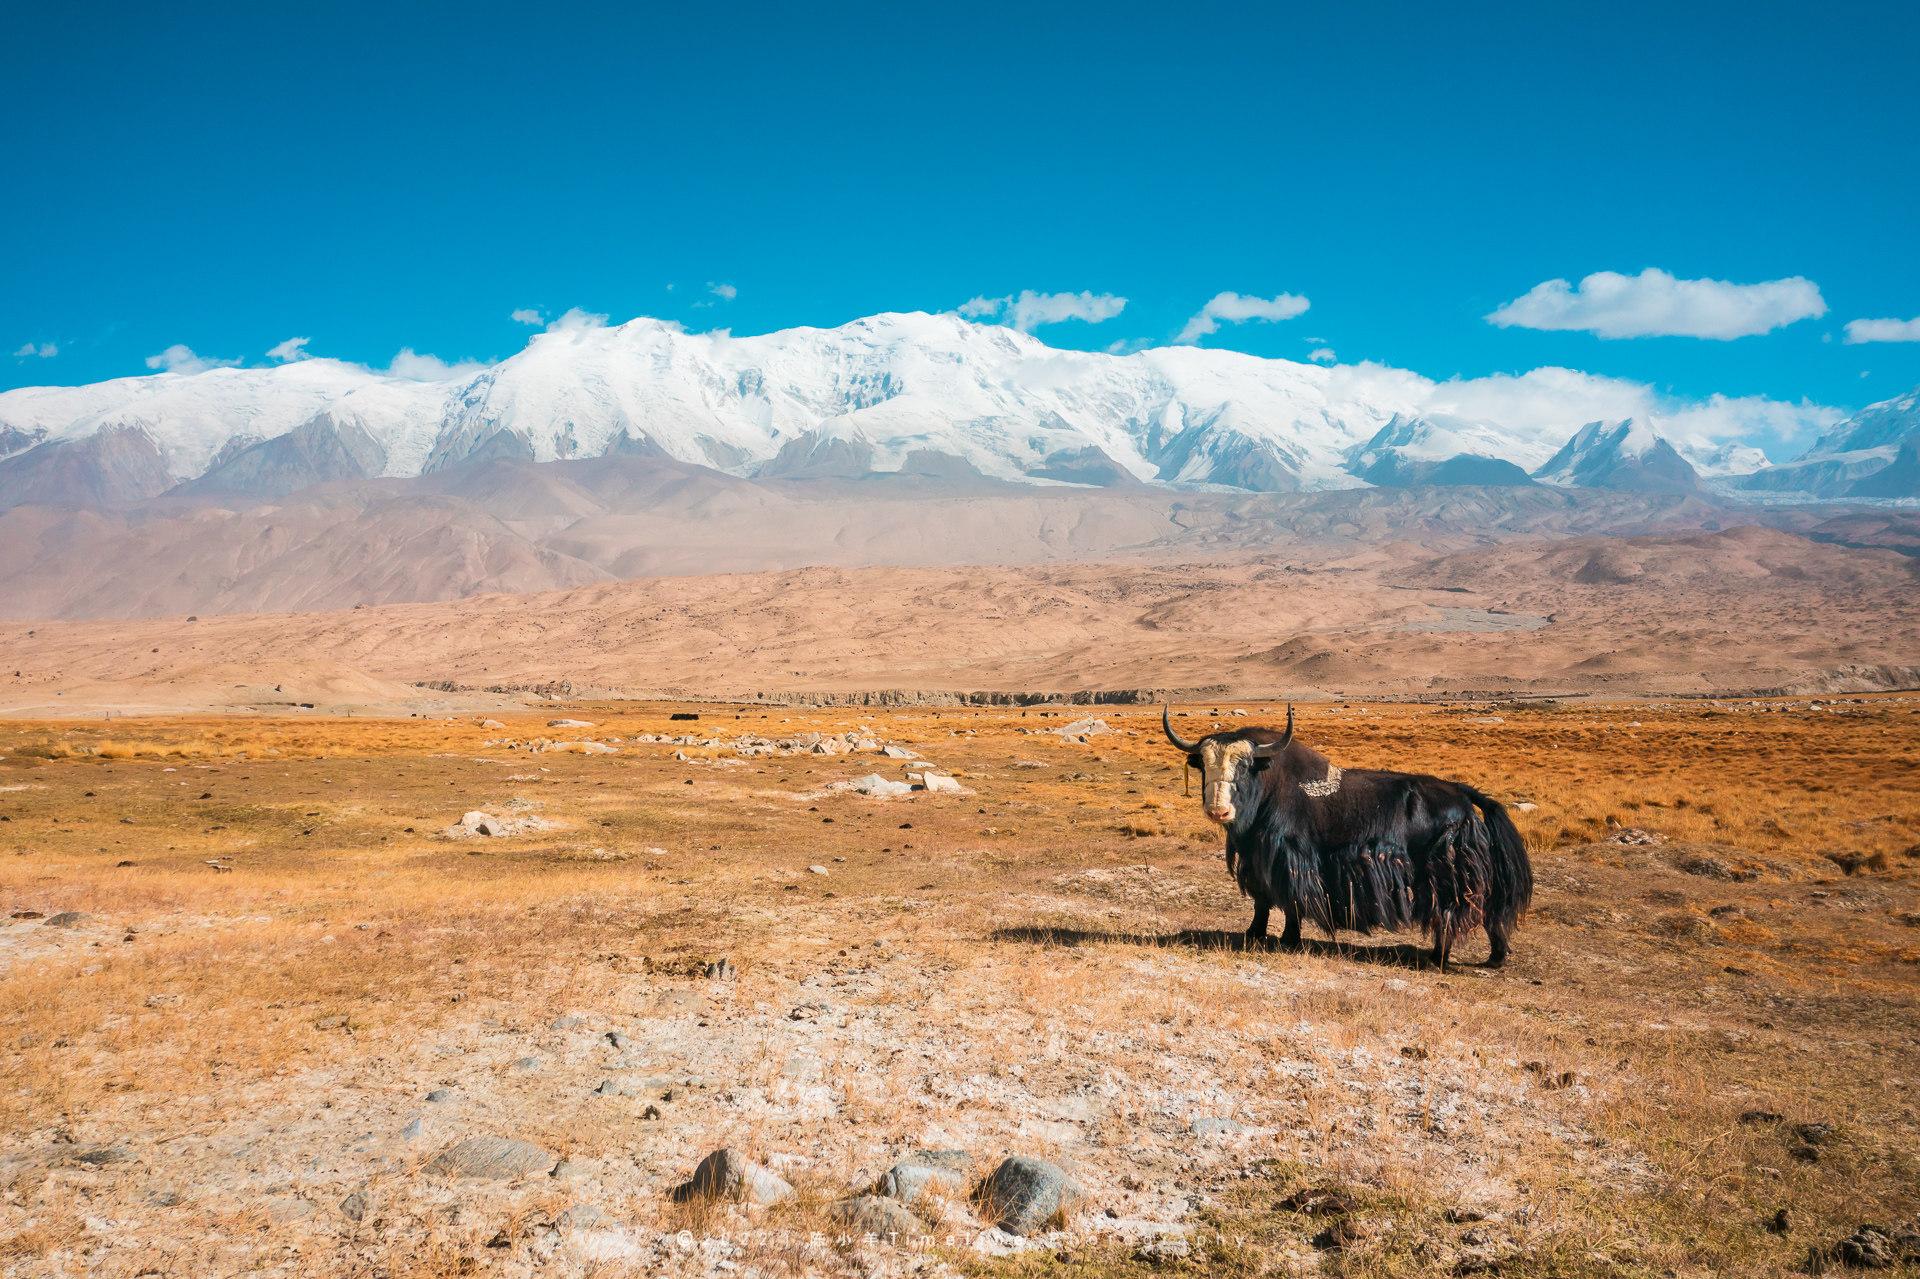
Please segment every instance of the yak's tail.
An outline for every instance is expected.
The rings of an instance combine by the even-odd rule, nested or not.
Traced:
[[[1478,791],[1470,791],[1473,803],[1479,808],[1488,831],[1492,864],[1484,915],[1490,928],[1503,936],[1509,933],[1531,903],[1533,884],[1532,869],[1523,839],[1502,804]]]

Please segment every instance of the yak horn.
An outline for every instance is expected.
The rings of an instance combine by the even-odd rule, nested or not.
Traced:
[[[1163,728],[1167,737],[1172,744],[1182,751],[1190,753],[1198,747],[1199,743],[1184,740],[1175,733],[1172,727],[1170,717],[1170,704],[1163,704]]]
[[[1292,742],[1294,734],[1294,717],[1292,705],[1288,704],[1286,732],[1279,742],[1258,745],[1253,748],[1252,753],[1253,758],[1268,758],[1284,752]]]

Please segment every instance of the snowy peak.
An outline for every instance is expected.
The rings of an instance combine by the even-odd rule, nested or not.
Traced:
[[[1816,497],[1920,497],[1920,488],[1901,478],[1908,473],[1900,458],[1904,449],[1920,445],[1920,388],[1901,396],[1868,406],[1820,438],[1802,458],[1755,472],[1741,483],[1747,490]]]
[[[94,493],[142,496],[157,477],[123,445],[35,454],[47,444],[83,442],[112,427],[144,431],[166,488],[272,499],[315,483],[370,477],[412,477],[490,460],[549,461],[643,454],[747,476],[843,476],[899,472],[954,479],[1091,486],[1162,484],[1201,490],[1310,491],[1380,485],[1523,484],[1529,471],[1552,483],[1663,491],[1691,491],[1701,473],[1734,476],[1760,463],[1751,450],[1725,449],[1687,461],[1644,420],[1591,423],[1555,454],[1567,424],[1531,409],[1528,422],[1499,422],[1421,411],[1432,388],[1352,366],[1332,367],[1195,347],[1157,348],[1124,355],[1054,349],[1028,334],[951,315],[907,312],[743,337],[644,318],[613,326],[565,321],[502,362],[430,382],[319,357],[266,368],[226,368],[0,393],[0,491],[9,503],[75,501]],[[1912,395],[1864,414],[1822,445],[1841,449],[1840,486],[1889,465],[1916,412]],[[1759,487],[1777,467],[1745,480]]]
[[[1523,468],[1510,459],[1524,446],[1494,424],[1438,414],[1420,415],[1397,414],[1348,459],[1347,469],[1355,476],[1377,486],[1450,485],[1525,486],[1533,482]],[[1538,463],[1544,451],[1531,451],[1530,462]]]
[[[1680,453],[1648,424],[1635,418],[1612,422],[1592,422],[1581,428],[1547,463],[1534,472],[1534,478],[1564,487],[1600,488],[1647,493],[1693,492],[1699,488],[1699,475]]]

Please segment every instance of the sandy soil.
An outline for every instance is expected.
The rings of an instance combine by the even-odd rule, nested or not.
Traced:
[[[0,630],[0,710],[20,715],[201,708],[450,710],[502,703],[484,690],[565,686],[577,695],[753,697],[822,693],[1148,689],[1258,696],[1394,695],[1491,691],[1627,693],[1902,687],[1920,682],[1920,562],[1889,549],[1839,547],[1751,526],[1717,533],[1517,541],[1436,556],[1404,543],[1301,556],[1180,563],[1129,561],[1029,567],[831,569],[637,580],[553,593],[319,613],[5,625]]]

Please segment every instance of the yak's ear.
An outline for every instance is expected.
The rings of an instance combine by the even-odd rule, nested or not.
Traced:
[[[1187,760],[1188,766],[1196,768],[1204,768],[1204,762],[1201,756],[1197,751],[1188,755]]]

